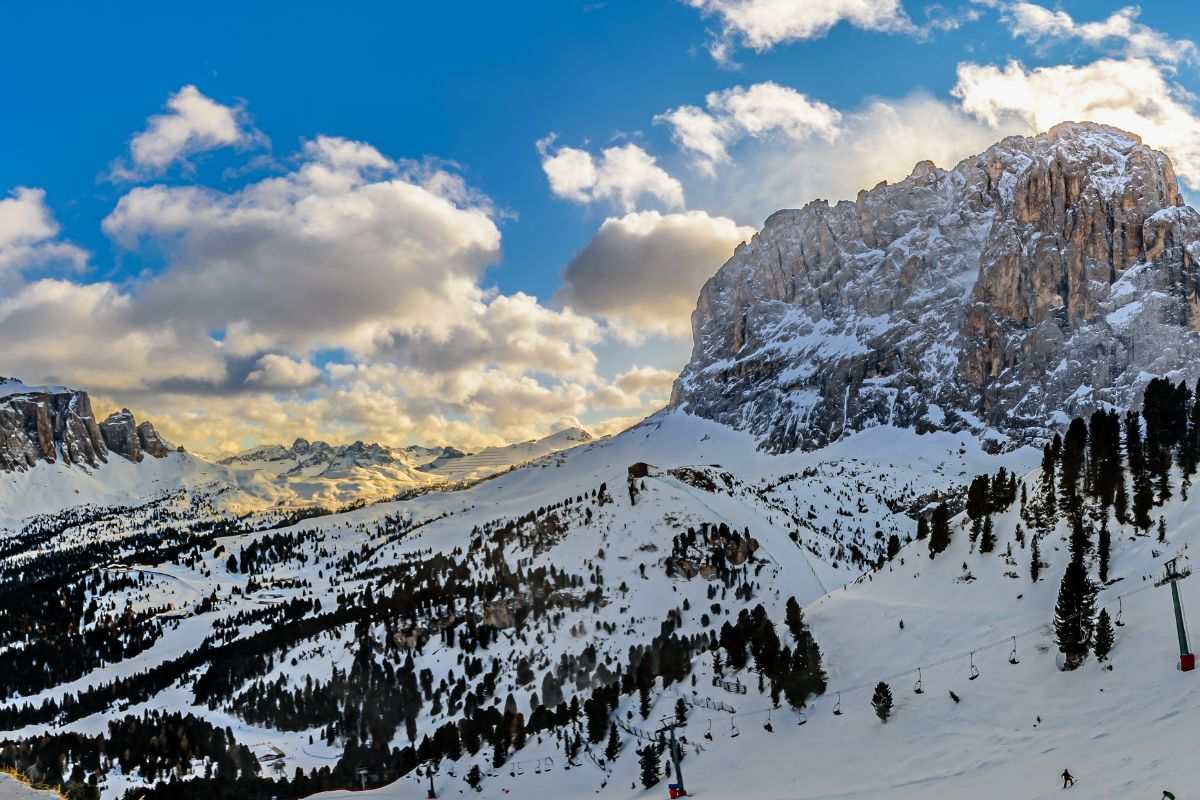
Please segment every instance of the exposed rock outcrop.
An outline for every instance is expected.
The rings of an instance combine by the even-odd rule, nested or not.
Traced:
[[[108,448],[94,417],[90,401],[86,392],[75,391],[61,387],[29,387],[14,379],[0,378],[0,471],[25,470],[40,461],[96,466],[107,461]]]
[[[169,448],[148,421],[137,425],[131,413],[126,409],[111,415],[102,423],[97,424],[87,392],[56,386],[28,386],[15,379],[0,377],[0,471],[26,470],[41,461],[95,467],[107,462],[111,451],[136,462],[142,460],[144,452],[160,458],[167,455]]]
[[[1184,205],[1170,159],[1124,131],[1088,123],[1065,123],[1035,137],[1010,137],[947,171],[922,161],[905,181],[860,192],[855,202],[818,202],[772,215],[751,242],[744,244],[702,289],[693,318],[694,347],[691,359],[674,386],[671,405],[751,431],[772,451],[819,447],[850,432],[881,424],[983,432],[997,448],[1039,438],[1063,422],[1064,416],[1089,412],[1099,405],[1136,402],[1149,376],[1200,377],[1200,214]]]

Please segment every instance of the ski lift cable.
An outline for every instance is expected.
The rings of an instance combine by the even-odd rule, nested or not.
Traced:
[[[1049,624],[1044,622],[1026,629],[968,649],[952,653],[935,660],[926,662],[916,667],[910,667],[870,681],[846,687],[827,687],[821,695],[825,697],[834,696],[840,700],[840,694],[850,694],[874,688],[878,682],[890,682],[909,675],[920,670],[924,667],[936,667],[971,658],[975,654],[1011,644],[1015,645],[1015,641],[1042,631]],[[1115,602],[1154,588],[1153,583],[1119,595],[1114,596],[1103,603],[1098,604],[1101,608],[1110,606]],[[750,717],[769,713],[776,706],[772,706],[738,711],[730,717]],[[1063,620],[1067,621],[1074,618],[1077,614]]]

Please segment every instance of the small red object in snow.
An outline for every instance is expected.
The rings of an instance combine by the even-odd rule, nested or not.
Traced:
[[[1196,665],[1196,655],[1189,653],[1180,655],[1180,671],[1192,671]]]

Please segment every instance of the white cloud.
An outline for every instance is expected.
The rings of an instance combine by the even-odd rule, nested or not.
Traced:
[[[265,389],[297,389],[312,385],[320,378],[320,370],[307,361],[296,359],[280,354],[265,354],[258,359],[256,369],[247,375],[245,383]]]
[[[706,95],[707,111],[694,106],[682,106],[655,117],[655,121],[670,125],[674,140],[682,147],[697,156],[696,164],[705,174],[713,175],[716,164],[728,160],[728,147],[746,136],[759,137],[775,132],[795,140],[818,136],[828,141],[837,137],[841,113],[822,102],[812,100],[794,89],[770,81],[746,87],[736,87]]]
[[[841,21],[869,30],[900,32],[916,32],[916,28],[906,14],[899,0],[683,0],[704,14],[719,16],[722,31],[709,50],[718,62],[727,62],[735,42],[763,53],[779,44],[821,37]]]
[[[685,205],[682,185],[657,164],[656,159],[633,143],[603,149],[598,159],[585,150],[568,147],[554,147],[556,136],[552,134],[536,143],[552,192],[557,196],[580,203],[608,200],[626,211],[633,211],[642,197],[650,196],[667,208],[681,208]]]
[[[1196,44],[1188,40],[1176,40],[1137,21],[1141,11],[1137,6],[1123,7],[1101,21],[1078,22],[1069,13],[1028,2],[1017,2],[1002,7],[1002,18],[1014,36],[1035,44],[1051,41],[1076,40],[1092,47],[1110,50],[1112,45],[1119,43],[1125,56],[1133,58],[1148,58],[1171,64],[1195,59],[1197,52]]]
[[[432,173],[416,173],[390,161],[368,145],[323,136],[305,147],[303,160],[292,173],[250,184],[235,192],[222,193],[195,186],[139,186],[124,196],[102,226],[123,247],[166,252],[165,268],[141,288],[145,313],[151,318],[205,331],[235,329],[239,340],[252,339],[259,346],[303,354],[319,348],[341,347],[358,354],[370,353],[399,333],[443,335],[464,308],[479,300],[477,282],[486,266],[499,259],[500,235],[487,204],[459,204],[460,184]]]
[[[730,257],[738,244],[751,238],[755,229],[738,225],[730,219],[696,211],[664,215],[656,211],[643,211],[606,219],[590,242],[573,258],[564,271],[564,285],[554,299],[558,303],[608,319],[615,334],[630,342],[650,333],[684,338],[690,334],[690,316],[703,283]]]
[[[993,126],[948,103],[920,93],[902,98],[872,100],[857,108],[842,111],[837,135],[830,139],[818,136],[797,140],[787,137],[748,140],[732,150],[729,162],[721,169],[717,179],[688,187],[694,205],[733,219],[759,221],[780,208],[799,208],[815,199],[852,200],[859,190],[872,187],[882,180],[895,181],[906,177],[918,161],[931,160],[943,167],[951,167],[963,158],[980,152],[1006,134],[1024,131],[1020,121],[1004,120]]]
[[[169,97],[167,103],[168,112],[148,118],[146,128],[131,139],[129,156],[133,167],[120,162],[114,165],[112,175],[119,179],[137,179],[160,174],[173,164],[195,154],[228,146],[243,146],[262,139],[261,134],[249,127],[242,109],[221,104],[204,95],[193,85],[187,85]]]
[[[1200,118],[1196,114],[1193,99],[1186,91],[1170,82],[1161,68],[1147,59],[1102,60],[1081,66],[1063,65],[1028,69],[1014,60],[1003,67],[965,63],[958,66],[958,80],[952,92],[965,110],[991,126],[1019,124],[1025,133],[1043,131],[1062,121],[1091,121],[1115,126],[1139,135],[1148,145],[1164,150],[1173,159],[1178,175],[1193,188],[1200,187]]]
[[[8,197],[0,198],[0,275],[8,270],[23,269],[52,262],[64,262],[79,268],[85,264],[88,255],[80,248],[58,240],[59,226],[45,203],[45,190],[18,186]]]
[[[6,342],[5,369],[33,381],[52,380],[80,386],[153,418],[167,436],[197,450],[228,451],[255,441],[288,441],[292,438],[373,439],[399,445],[415,439],[473,447],[544,435],[561,419],[596,413],[613,387],[598,375],[596,348],[607,334],[598,321],[572,310],[548,308],[526,293],[503,294],[482,284],[485,269],[499,260],[501,237],[492,203],[447,169],[393,161],[366,143],[321,136],[305,144],[291,171],[225,193],[198,185],[136,187],[123,195],[102,226],[117,245],[136,253],[150,268],[124,285],[15,278],[14,291],[0,294],[0,341]],[[57,229],[37,190],[23,190],[0,207],[0,253],[56,241]],[[347,363],[317,368],[312,357],[340,349]],[[627,395],[623,413],[640,407],[640,395]]]

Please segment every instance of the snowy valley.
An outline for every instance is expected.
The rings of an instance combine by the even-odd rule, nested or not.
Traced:
[[[1087,798],[1154,798],[1200,785],[1185,722],[1200,704],[1196,673],[1183,670],[1166,564],[1187,574],[1200,501],[1189,489],[1200,465],[1196,308],[1198,215],[1182,204],[1169,159],[1115,129],[1071,124],[1034,138],[1013,137],[948,172],[921,163],[905,182],[864,192],[857,203],[780,213],[708,283],[695,316],[695,349],[670,406],[613,437],[567,429],[540,440],[480,451],[294,441],[211,462],[173,448],[120,414],[98,425],[83,392],[11,383],[0,399],[0,454],[14,454],[0,485],[0,765],[76,798],[424,797],[567,797],[644,798],[677,795],[758,800],[1057,797],[1065,768]]]

